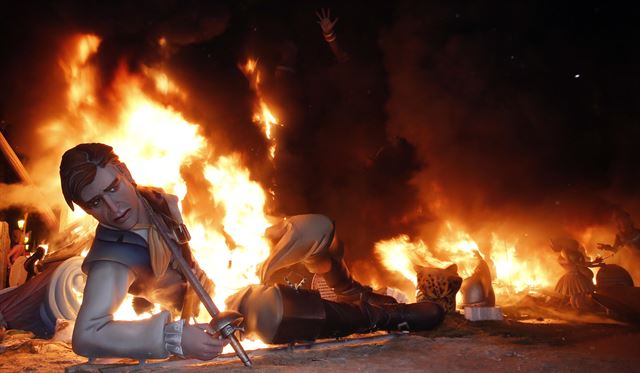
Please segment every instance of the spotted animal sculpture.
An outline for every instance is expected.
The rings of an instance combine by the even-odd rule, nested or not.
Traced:
[[[456,295],[462,284],[462,279],[457,272],[457,265],[453,264],[445,268],[426,267],[415,265],[414,268],[417,274],[417,293],[416,298],[417,302],[431,301],[439,304],[444,308],[447,313],[455,312],[456,306]]]

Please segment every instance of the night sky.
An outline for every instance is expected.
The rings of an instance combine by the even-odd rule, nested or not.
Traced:
[[[640,157],[640,95],[638,11],[621,2],[457,1],[170,1],[106,2],[96,1],[3,2],[0,9],[0,127],[26,162],[41,156],[30,135],[44,119],[57,116],[64,105],[65,82],[57,63],[61,46],[71,34],[93,32],[103,39],[96,60],[105,97],[118,62],[125,58],[132,73],[144,66],[163,66],[190,95],[190,102],[181,109],[187,118],[203,125],[206,134],[221,152],[240,151],[254,176],[278,195],[269,208],[278,215],[320,212],[332,217],[349,248],[348,260],[365,266],[374,242],[404,233],[431,242],[445,218],[457,220],[481,242],[488,232],[503,229],[522,237],[536,231],[532,247],[552,236],[574,234],[592,225],[611,226],[611,209],[621,207],[640,220]],[[278,134],[280,152],[274,167],[266,159],[268,145],[251,119],[254,95],[237,65],[255,56],[266,71],[264,89],[285,124]],[[338,61],[323,39],[314,11],[328,7],[337,18],[337,40],[349,59]],[[167,37],[172,53],[162,53],[156,44],[159,37]],[[295,74],[277,75],[277,65],[293,66]]]

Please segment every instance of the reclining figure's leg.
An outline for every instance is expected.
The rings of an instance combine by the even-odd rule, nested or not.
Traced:
[[[440,324],[445,316],[443,308],[435,303],[427,302],[411,304],[394,304],[374,305],[366,302],[338,303],[322,299],[316,291],[297,289],[281,285],[271,286],[256,285],[236,294],[228,303],[228,308],[238,311],[244,315],[245,328],[248,335],[260,338],[264,343],[281,344],[299,341],[311,341],[316,339],[340,337],[355,333],[364,333],[379,330],[407,330],[414,331],[429,330]]]
[[[346,302],[365,301],[373,304],[396,303],[394,298],[384,295],[373,293],[371,288],[363,285],[353,279],[343,259],[344,253],[343,246],[337,238],[333,222],[327,216],[311,214],[307,215],[299,215],[284,219],[281,223],[268,228],[266,234],[275,244],[270,256],[263,264],[260,271],[262,283],[267,283],[268,279],[278,270],[297,263],[302,262],[310,272],[323,276],[328,286],[332,288],[336,294],[339,302]]]

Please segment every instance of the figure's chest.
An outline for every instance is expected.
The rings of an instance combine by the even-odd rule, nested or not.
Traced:
[[[175,314],[180,312],[182,305],[186,289],[186,283],[181,275],[174,269],[169,267],[163,276],[159,278],[155,277],[151,270],[143,276],[139,276],[132,284],[129,289],[129,293],[137,297],[143,298],[154,304],[158,304],[162,308],[170,311]]]

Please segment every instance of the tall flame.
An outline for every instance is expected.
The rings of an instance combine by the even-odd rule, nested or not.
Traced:
[[[252,89],[255,91],[258,101],[257,106],[253,118],[254,123],[261,125],[266,138],[270,141],[270,158],[274,159],[276,155],[276,148],[277,148],[274,130],[276,125],[281,125],[266,102],[265,98],[260,86],[261,80],[260,70],[258,68],[258,60],[256,59],[249,58],[245,64],[239,66],[240,69],[250,81]]]
[[[101,142],[109,144],[127,165],[138,184],[162,187],[165,191],[177,195],[181,200],[190,192],[181,174],[181,167],[196,161],[203,165],[201,178],[209,183],[208,191],[214,204],[195,206],[193,212],[184,216],[192,234],[192,248],[199,263],[216,285],[214,297],[217,305],[223,310],[225,298],[246,285],[258,283],[256,268],[268,255],[269,247],[262,234],[269,223],[264,213],[265,193],[261,186],[253,180],[237,155],[216,156],[214,148],[202,134],[199,124],[191,122],[172,106],[158,102],[151,97],[164,96],[166,101],[184,100],[187,96],[170,78],[167,73],[148,66],[143,68],[143,74],[131,74],[123,63],[117,71],[108,95],[108,105],[98,102],[95,68],[90,59],[98,50],[100,39],[93,35],[83,35],[72,39],[72,46],[60,62],[68,84],[68,104],[65,116],[42,127],[40,134],[44,145],[56,155],[81,142]],[[194,218],[213,210],[225,212],[221,224],[211,227]],[[137,319],[128,298],[115,315],[120,319]],[[78,207],[68,220],[88,219]],[[269,123],[277,122],[264,103]],[[55,174],[49,180],[57,179]]]
[[[83,35],[75,38],[74,47],[69,50],[66,57],[60,60],[59,64],[65,74],[67,81],[71,83],[67,94],[68,102],[68,109],[71,111],[76,110],[83,104],[91,105],[95,103],[95,97],[93,93],[94,70],[86,67],[89,57],[96,53],[101,40],[96,35]]]

